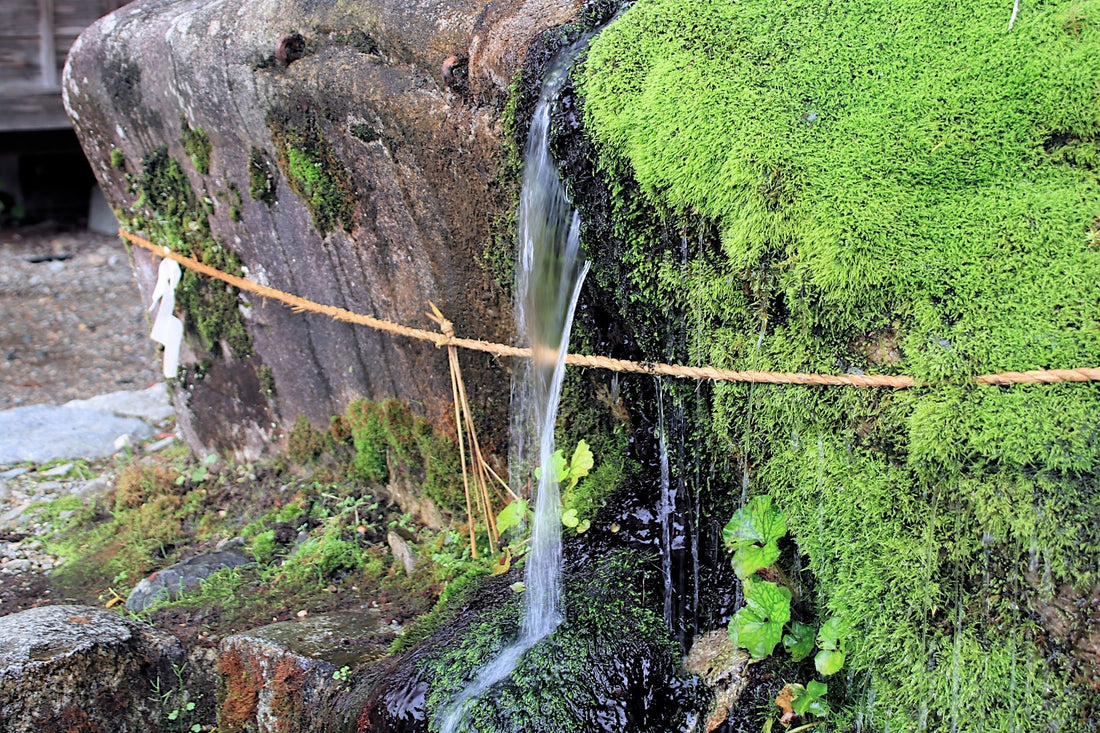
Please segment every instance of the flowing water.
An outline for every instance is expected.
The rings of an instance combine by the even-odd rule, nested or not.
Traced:
[[[532,348],[532,358],[521,368],[513,393],[512,482],[518,487],[528,484],[532,466],[550,467],[554,447],[554,430],[573,315],[588,264],[582,260],[579,239],[579,217],[570,204],[549,151],[550,104],[566,80],[571,61],[587,42],[587,37],[558,54],[544,78],[541,95],[532,120],[525,153],[525,169],[520,206],[515,309],[517,330]],[[466,704],[509,675],[524,652],[551,633],[563,621],[560,584],[562,550],[559,485],[552,470],[541,470],[534,495],[531,545],[525,564],[524,610],[519,638],[480,670],[477,676],[443,713],[441,733],[453,733],[461,722]]]

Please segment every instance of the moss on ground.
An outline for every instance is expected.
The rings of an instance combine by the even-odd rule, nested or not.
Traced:
[[[1100,27],[1082,20],[1100,15],[1098,0],[1024,7],[1009,31],[1009,6],[989,1],[966,5],[892,0],[699,3],[641,0],[595,41],[579,77],[588,125],[610,190],[613,238],[600,246],[594,278],[631,320],[650,359],[664,358],[671,311],[686,321],[684,357],[695,363],[737,369],[910,374],[930,386],[904,391],[715,384],[707,429],[711,443],[750,467],[750,493],[770,493],[790,517],[792,534],[815,577],[821,617],[838,615],[853,625],[847,680],[829,683],[838,729],[945,730],[1100,729],[1093,687],[1098,661],[1046,619],[1048,609],[1069,592],[1087,596],[1100,581],[1100,447],[1100,388],[1091,383],[1006,388],[967,386],[967,377],[987,372],[1091,366],[1100,361],[1100,249],[1096,246],[1100,176]]]

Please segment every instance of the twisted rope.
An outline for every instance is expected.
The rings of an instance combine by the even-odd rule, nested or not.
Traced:
[[[339,321],[365,326],[391,334],[432,343],[438,347],[455,347],[501,356],[531,358],[531,349],[473,339],[456,337],[451,333],[433,332],[319,303],[227,273],[153,243],[124,229],[119,229],[119,235],[134,245],[145,249],[160,257],[169,258],[196,272],[224,282],[241,290],[283,303],[295,311],[318,313]],[[638,362],[591,355],[567,354],[566,364],[605,370],[701,380],[825,386],[889,387],[899,389],[921,386],[913,377],[901,375],[824,374],[726,370],[708,366],[696,367],[653,362]],[[970,379],[972,383],[988,385],[1045,384],[1072,382],[1100,381],[1100,368],[1079,368],[1073,369],[1041,370],[980,375]]]

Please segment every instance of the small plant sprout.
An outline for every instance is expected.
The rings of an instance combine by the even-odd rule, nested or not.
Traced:
[[[817,645],[820,650],[814,658],[815,666],[819,673],[826,676],[836,673],[843,667],[846,656],[843,648],[847,631],[838,617],[832,617],[823,624],[817,634]]]
[[[345,665],[333,672],[332,678],[343,683],[347,683],[351,671],[349,666]]]

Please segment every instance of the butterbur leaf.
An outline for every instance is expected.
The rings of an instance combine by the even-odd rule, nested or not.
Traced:
[[[818,652],[814,659],[815,666],[819,673],[825,676],[831,675],[842,669],[846,657],[845,652],[841,651],[823,649]]]
[[[581,521],[576,528],[576,532],[579,534],[586,532],[591,526],[590,520],[586,519]]]
[[[781,640],[783,627],[790,619],[790,609],[791,593],[789,589],[767,581],[755,580],[750,577],[743,582],[745,601],[745,605],[736,613],[729,626],[729,636],[736,646],[746,649],[754,659],[758,660],[769,656]]]
[[[726,547],[734,553],[733,564],[738,577],[743,581],[758,570],[771,564],[778,558],[779,552],[777,542],[786,532],[786,516],[773,505],[771,496],[758,496],[752,498],[746,506],[738,509],[723,530],[723,540]]]
[[[780,708],[783,714],[779,721],[785,726],[789,725],[796,715],[792,705],[796,695],[795,688],[801,688],[801,685],[793,684],[789,683],[782,688],[774,701],[776,705]]]
[[[558,482],[564,481],[568,474],[568,465],[562,450],[558,449],[553,454],[551,458],[551,463],[553,474],[556,478]]]
[[[571,459],[567,470],[566,477],[569,481],[569,489],[574,488],[582,477],[586,477],[594,466],[594,457],[589,446],[585,440],[581,439],[578,443]]]
[[[773,543],[762,547],[754,544],[743,545],[735,552],[732,559],[733,568],[738,578],[745,580],[758,571],[771,565],[778,559],[779,553],[778,546]]]
[[[791,656],[793,662],[797,662],[807,658],[813,650],[814,642],[814,628],[810,625],[799,622],[793,622],[787,633],[783,635],[782,641],[785,649]]]
[[[737,510],[723,531],[723,539],[728,549],[736,550],[739,545],[749,543],[767,544],[776,541],[786,533],[786,517],[773,503],[772,498],[766,495],[753,497],[747,505]]]
[[[570,528],[574,528],[578,526],[579,522],[576,509],[567,509],[562,515],[561,521],[563,525]]]
[[[526,501],[522,499],[515,499],[501,510],[496,519],[496,525],[499,533],[503,533],[523,523],[526,519],[528,512],[528,505]]]

